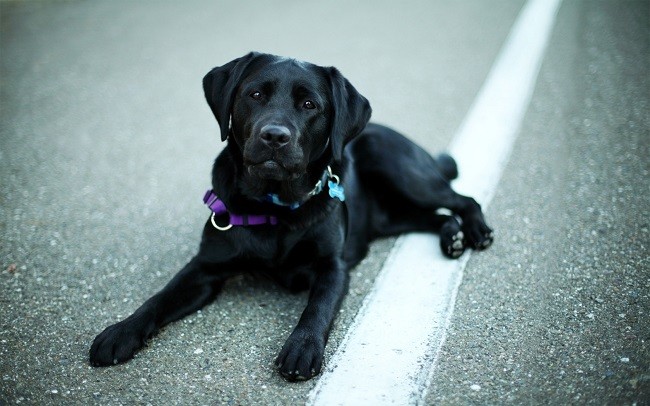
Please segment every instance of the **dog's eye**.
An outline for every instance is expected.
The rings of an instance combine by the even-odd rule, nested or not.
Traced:
[[[303,108],[308,109],[315,109],[316,107],[315,103],[310,100],[308,100],[303,103]]]
[[[250,96],[252,98],[255,100],[259,100],[263,97],[262,96],[261,92],[257,91],[255,91],[251,93]]]

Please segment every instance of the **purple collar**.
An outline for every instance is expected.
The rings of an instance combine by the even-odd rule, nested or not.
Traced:
[[[267,224],[272,225],[278,225],[278,220],[276,216],[266,215],[245,215],[235,214],[229,211],[222,200],[221,201],[212,190],[208,190],[204,196],[203,201],[212,211],[211,222],[214,227],[222,232],[228,230],[233,226],[242,226],[263,225]],[[290,204],[282,202],[276,195],[268,195],[265,201],[294,210],[304,203],[308,199],[320,193],[324,188],[326,181],[330,198],[335,198],[343,202],[345,199],[344,187],[340,184],[340,178],[332,172],[331,166],[327,166],[323,176],[317,183],[314,189],[309,193],[305,201]],[[229,223],[224,226],[219,226],[215,220],[215,216],[228,214],[229,218]]]
[[[229,212],[222,200],[220,200],[212,190],[208,190],[203,199],[204,203],[213,211],[211,218],[212,225],[217,229],[224,232],[234,226],[265,225],[263,224],[278,225],[278,217],[266,215],[240,215]],[[229,224],[225,226],[218,226],[214,217],[223,214],[229,214]]]

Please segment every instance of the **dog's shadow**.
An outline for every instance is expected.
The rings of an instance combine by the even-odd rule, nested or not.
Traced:
[[[273,382],[283,385],[288,383],[276,372],[275,358],[300,318],[309,297],[309,291],[293,292],[280,286],[273,280],[260,274],[243,274],[227,280],[215,301],[198,312],[165,327],[149,340],[146,348],[135,356],[134,362],[153,365],[163,362],[176,364],[189,362],[203,374],[216,381],[224,375],[240,374],[248,379],[255,378],[266,383]],[[351,270],[349,291],[344,300],[330,335],[331,344],[326,351],[326,361],[332,356],[373,285],[375,278],[394,243],[394,238],[377,240],[371,245],[370,254],[360,265]]]

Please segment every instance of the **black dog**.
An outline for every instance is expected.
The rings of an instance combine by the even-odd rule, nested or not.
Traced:
[[[443,254],[453,258],[460,256],[466,248],[483,249],[491,244],[493,237],[476,200],[456,194],[448,183],[457,176],[456,162],[446,154],[436,159],[395,131],[379,125],[367,124],[371,114],[369,102],[335,69],[266,54],[251,53],[210,71],[203,80],[205,96],[220,126],[222,140],[228,140],[227,146],[217,158],[213,170],[212,190],[204,196],[213,213],[204,228],[198,254],[158,293],[148,300],[128,318],[106,329],[96,337],[90,350],[90,363],[96,366],[112,365],[129,360],[158,329],[199,309],[214,300],[225,281],[232,276],[246,272],[267,274],[291,290],[311,289],[308,304],[276,360],[280,373],[289,380],[308,379],[319,373],[330,328],[348,284],[348,271],[366,255],[369,242],[375,238],[412,231],[439,232]],[[454,215],[437,213],[440,208],[451,210]]]

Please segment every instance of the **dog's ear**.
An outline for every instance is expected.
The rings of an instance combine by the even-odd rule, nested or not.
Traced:
[[[236,59],[222,66],[216,67],[203,77],[203,86],[207,102],[211,109],[220,126],[221,136],[222,141],[226,140],[229,134],[230,128],[230,117],[236,89],[240,83],[246,69],[256,57],[261,54],[252,52],[244,56]]]
[[[358,135],[364,129],[370,118],[372,110],[369,103],[335,67],[328,68],[331,89],[332,119],[332,124],[330,138],[333,157],[336,162],[341,160],[346,143]]]

